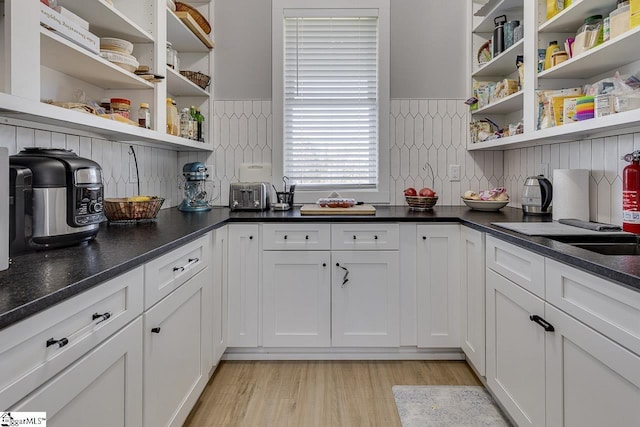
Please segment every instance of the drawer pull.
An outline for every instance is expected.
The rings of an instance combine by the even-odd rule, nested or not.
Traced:
[[[357,236],[355,235],[353,235],[353,239],[356,240],[357,238]]]
[[[199,258],[195,257],[197,258],[189,258],[188,261],[190,263],[195,263],[199,262]]]
[[[108,312],[102,313],[104,314],[95,313],[92,315],[92,319],[93,321],[97,320],[99,321],[95,323],[98,324],[110,318],[112,314]]]
[[[307,234],[305,237],[305,240],[309,240],[309,236]]]
[[[374,237],[374,240],[378,240],[378,236],[376,234]]]
[[[286,240],[288,239],[288,236],[286,235],[285,234],[283,238],[285,239],[283,240]]]
[[[182,266],[180,267],[174,267],[173,270],[175,272],[179,271],[180,272],[184,271],[185,269],[186,268]]]
[[[56,340],[53,338],[49,338],[46,343],[46,347],[49,347],[56,344],[61,348],[67,345],[69,341],[67,338],[61,338],[60,340]]]
[[[155,327],[151,329],[151,332],[154,333],[159,334],[161,330],[161,328],[159,327]]]
[[[549,323],[541,317],[537,315],[530,315],[529,317],[531,321],[532,321],[538,324],[544,328],[546,332],[554,332],[555,328]]]

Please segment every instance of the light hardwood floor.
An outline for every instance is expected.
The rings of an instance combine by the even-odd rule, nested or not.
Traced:
[[[184,425],[186,427],[237,426],[282,426],[301,427],[368,426],[401,427],[391,389],[393,385],[480,385],[479,380],[464,361],[232,361],[222,362]]]

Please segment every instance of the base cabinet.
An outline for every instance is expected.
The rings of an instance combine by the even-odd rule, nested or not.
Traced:
[[[138,427],[143,424],[142,407],[143,392],[142,387],[142,367],[143,349],[140,337],[142,333],[142,319],[139,317],[42,386],[12,408],[10,411],[47,412],[47,426],[60,427],[83,425],[95,427]]]
[[[545,421],[545,330],[529,319],[532,314],[544,315],[544,301],[515,284],[492,270],[487,270],[486,275],[487,344],[486,376],[488,386],[519,426],[543,426]]]
[[[228,347],[258,347],[259,312],[260,238],[260,229],[258,224],[230,224],[228,232]]]
[[[211,338],[211,330],[205,326],[211,322],[203,308],[210,303],[211,298],[207,284],[209,269],[204,269],[144,314],[144,427],[181,426],[207,382],[211,361],[206,357],[208,344]]]
[[[327,347],[331,345],[331,322],[330,251],[265,251],[263,257],[263,346],[268,347]]]
[[[461,272],[461,346],[467,359],[481,376],[485,376],[485,234],[476,230],[461,226],[461,246],[460,250]]]
[[[460,228],[459,224],[440,224],[436,225],[417,225],[417,317],[418,321],[417,334],[418,347],[437,348],[448,347],[455,348],[460,346],[460,266],[459,262]]]
[[[399,256],[397,251],[332,251],[332,289],[331,293],[332,303],[332,345],[338,347],[398,347],[400,338],[399,323]]]

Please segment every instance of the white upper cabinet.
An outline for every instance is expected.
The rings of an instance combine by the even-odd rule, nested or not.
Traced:
[[[212,150],[212,98],[209,87],[202,88],[172,68],[167,66],[166,41],[175,42],[182,70],[198,72],[211,76],[213,71],[212,36],[203,33],[190,16],[180,18],[168,9],[164,0],[143,2],[120,0],[62,0],[59,4],[89,23],[90,35],[76,36],[80,42],[69,41],[70,35],[40,26],[41,17],[56,20],[55,12],[36,0],[6,0],[0,4],[4,11],[0,24],[0,30],[5,36],[0,45],[0,58],[4,64],[0,73],[0,110],[3,116],[94,133],[110,140],[127,141],[145,141],[176,150]],[[101,117],[74,109],[64,108],[49,104],[53,102],[87,104],[109,98],[125,98],[131,101],[130,119],[137,123],[137,111],[141,102],[151,105],[152,129],[143,129],[131,124]],[[194,106],[200,109],[205,118],[205,143],[166,134],[166,100],[167,96],[175,99],[180,108]],[[150,72],[162,78],[154,83],[102,58],[98,52],[100,37],[120,38],[133,43],[133,55],[140,64],[149,67]],[[212,23],[213,7],[212,1],[197,1],[190,4]],[[199,32],[206,44],[195,34]]]

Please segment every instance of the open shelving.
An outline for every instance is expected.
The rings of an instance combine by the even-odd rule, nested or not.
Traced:
[[[523,91],[518,91],[518,92],[484,106],[476,110],[472,111],[473,114],[506,114],[511,112],[522,108],[523,96]]]
[[[168,66],[166,70],[167,78],[167,92],[176,96],[209,97],[209,93],[180,74]]]

